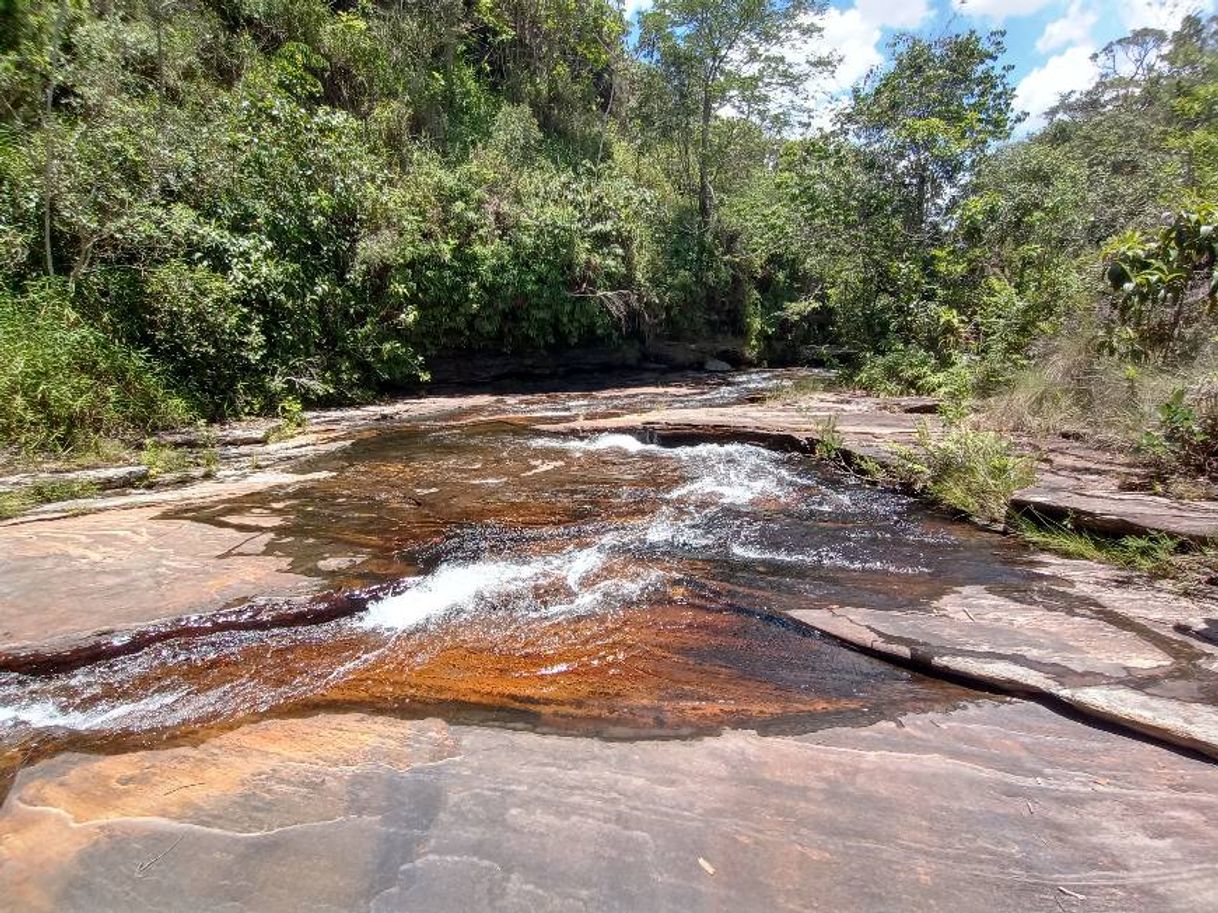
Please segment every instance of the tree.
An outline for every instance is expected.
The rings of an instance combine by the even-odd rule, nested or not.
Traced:
[[[60,45],[67,18],[67,0],[59,0],[50,34],[48,54],[49,65],[45,93],[45,102],[42,125],[45,145],[43,175],[43,226],[44,266],[48,276],[55,276],[52,236],[53,214],[53,184],[55,160],[54,135],[54,113],[55,97],[58,84],[61,50]]]
[[[1021,119],[1012,110],[1014,91],[1008,78],[1012,68],[996,63],[1005,51],[1001,31],[984,36],[971,31],[928,41],[908,34],[897,37],[892,44],[894,59],[889,69],[873,71],[862,85],[854,90],[851,105],[843,117],[843,125],[855,140],[886,163],[892,176],[902,185],[907,201],[906,230],[915,239],[926,240],[956,199],[961,186],[990,147],[1008,138]]]
[[[691,149],[696,164],[699,228],[705,242],[714,214],[714,191],[710,179],[712,123],[717,113],[725,112],[775,118],[779,123],[797,100],[813,69],[826,60],[808,52],[810,39],[820,32],[814,17],[827,6],[822,0],[660,0],[642,16],[639,46],[641,56],[661,71],[663,82],[673,94],[674,127],[681,135],[683,149]],[[802,53],[783,53],[782,48],[804,48]]]

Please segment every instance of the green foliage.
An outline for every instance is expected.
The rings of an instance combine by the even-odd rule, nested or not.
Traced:
[[[1119,294],[1115,315],[1118,332],[1114,344],[1117,349],[1142,360],[1153,358],[1168,360],[1179,354],[1181,339],[1188,328],[1196,324],[1198,313],[1209,316],[1218,306],[1218,273],[1214,272],[1218,254],[1218,205],[1203,203],[1192,210],[1179,213],[1153,238],[1148,238],[1134,228],[1113,239],[1105,248],[1108,281]]]
[[[814,436],[814,452],[819,458],[827,460],[836,460],[840,457],[844,443],[844,439],[838,428],[836,415],[830,415],[818,424]]]
[[[1063,100],[1042,130],[1007,143],[1019,119],[1000,33],[895,38],[892,64],[867,76],[833,129],[794,139],[808,114],[804,92],[827,61],[780,52],[816,32],[821,0],[656,0],[642,16],[635,40],[614,0],[404,0],[390,4],[284,0],[15,3],[0,40],[0,440],[28,449],[75,450],[108,436],[132,442],[167,424],[362,400],[427,378],[427,360],[441,355],[536,352],[660,335],[739,340],[756,359],[844,364],[869,389],[939,395],[954,404],[1029,379],[1045,342],[1093,311],[1100,292],[1094,253],[1106,240],[1117,299],[1106,355],[1087,337],[1094,358],[1180,364],[1210,348],[1218,142],[1218,18],[1189,17],[1174,35],[1143,29],[1104,48],[1096,87]],[[1148,237],[1164,208],[1185,211],[1169,229]],[[1196,450],[1165,424],[1162,447]],[[1099,398],[1069,395],[1076,412]]]
[[[93,497],[100,490],[94,483],[69,479],[42,481],[11,491],[0,492],[0,520],[12,519],[40,505]]]
[[[648,283],[651,195],[599,153],[614,148],[606,118],[624,33],[621,17],[608,1],[542,5],[499,0],[332,7],[318,0],[243,0],[229,5],[119,2],[96,7],[31,8],[0,56],[0,93],[7,111],[0,149],[0,279],[15,301],[35,295],[45,273],[55,273],[57,302],[109,372],[143,377],[182,418],[193,412],[211,418],[272,411],[282,402],[345,402],[425,378],[424,355],[459,351],[537,351],[620,337],[644,323],[641,310],[654,304]],[[102,434],[137,435],[163,422],[147,404],[103,410],[77,395],[71,419],[38,378],[77,371],[59,384],[97,393],[100,370],[55,360],[50,317],[4,342],[27,347],[4,383],[23,387],[0,434],[34,448],[79,446]],[[134,379],[109,391],[128,400],[136,395]]]
[[[193,466],[194,460],[190,453],[170,445],[161,443],[153,439],[147,439],[144,444],[140,457],[141,462],[148,470],[148,480],[154,482],[164,476],[184,472]]]
[[[289,439],[303,432],[307,426],[307,421],[302,404],[298,398],[290,397],[280,403],[277,410],[279,421],[267,432],[266,439],[268,443],[275,443]]]
[[[950,210],[958,185],[970,175],[991,144],[1007,139],[1019,119],[1012,111],[1014,89],[1008,78],[1012,68],[996,64],[1005,50],[1001,32],[983,36],[971,31],[927,41],[911,35],[899,35],[892,44],[893,62],[889,68],[872,73],[864,84],[856,89],[844,122],[863,148],[883,161],[900,186],[906,230],[913,236],[924,236]]]
[[[1035,474],[1030,459],[1017,453],[1009,441],[994,433],[954,427],[938,438],[924,424],[919,431],[917,446],[901,452],[900,474],[912,486],[947,507],[984,522],[998,523],[1004,520],[1013,494],[1035,482]]]
[[[910,394],[941,397],[952,402],[959,402],[971,396],[976,378],[974,372],[967,363],[960,361],[944,363],[923,349],[900,347],[881,355],[869,358],[856,370],[848,374],[849,382],[860,388],[879,395],[892,396]]]
[[[1191,389],[1177,387],[1168,399],[1158,407],[1158,427],[1144,432],[1139,448],[1166,473],[1181,471],[1218,479],[1218,384],[1211,378]]]
[[[189,407],[171,393],[159,371],[145,355],[119,344],[84,321],[71,306],[64,283],[49,281],[29,284],[18,294],[0,289],[0,438],[28,450],[62,451],[91,444],[99,437],[120,437],[180,423],[190,417]]]

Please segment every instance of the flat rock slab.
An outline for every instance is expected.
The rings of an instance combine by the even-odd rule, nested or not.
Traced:
[[[37,485],[60,484],[88,486],[101,490],[130,487],[141,484],[149,478],[150,472],[147,466],[133,465],[71,471],[38,473],[27,473],[0,478],[0,492],[16,491],[28,486]]]
[[[843,605],[795,611],[791,614],[816,628],[862,648],[935,673],[945,672],[1013,692],[1047,695],[1088,714],[1218,758],[1218,647],[1187,632],[1205,629],[1209,618],[1218,616],[1218,604],[1181,597],[1156,583],[1095,564],[1043,556],[1035,561],[1042,580],[1014,591],[1001,587],[971,586],[953,591],[924,606],[884,610]]]
[[[162,516],[160,507],[138,507],[42,522],[0,526],[0,650],[34,644],[41,645],[111,629],[127,628],[177,616],[216,610],[252,596],[296,595],[317,587],[315,579],[291,572],[288,558],[263,554],[257,536],[246,531]]]
[[[778,737],[739,731],[697,741],[611,742],[350,714],[256,723],[192,746],[98,756],[64,755],[22,771],[0,812],[0,910],[27,913],[162,911],[459,911],[835,911],[1080,911],[1206,913],[1218,908],[1218,766],[1073,722],[1027,702],[985,702],[948,713],[921,715],[866,727]]]
[[[1186,540],[1205,542],[1218,538],[1218,501],[1179,501],[1143,493],[1082,486],[1076,478],[1043,474],[1038,485],[1018,492],[1011,501],[1017,511],[1031,511],[1053,519],[1071,518],[1076,525],[1099,532],[1116,535],[1143,535],[1149,532],[1158,532]]]

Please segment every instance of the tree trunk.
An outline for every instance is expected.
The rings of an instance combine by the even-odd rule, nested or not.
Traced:
[[[50,44],[50,70],[47,83],[42,125],[44,138],[43,197],[43,230],[45,269],[49,276],[55,275],[52,239],[52,216],[53,194],[52,187],[54,167],[54,149],[52,131],[54,97],[57,86],[61,33],[65,24],[67,9],[66,0],[59,0],[57,12],[53,25]]]
[[[712,215],[712,205],[709,175],[709,133],[713,111],[710,80],[708,77],[703,84],[698,160],[699,186],[699,227],[704,240],[709,232]]]

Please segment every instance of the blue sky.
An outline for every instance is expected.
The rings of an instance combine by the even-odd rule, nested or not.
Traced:
[[[1014,66],[1012,77],[1018,87],[1017,106],[1031,115],[1025,130],[1038,126],[1044,113],[1062,92],[1089,87],[1096,74],[1091,56],[1107,42],[1144,25],[1172,29],[1188,11],[1214,12],[1217,0],[896,0],[832,0],[831,8],[823,18],[823,42],[843,57],[829,87],[830,93],[843,91],[874,66],[883,62],[887,42],[896,31],[907,30],[933,35],[949,30],[1002,28],[1007,31],[1008,62]],[[647,6],[651,0],[624,0],[629,14]]]

